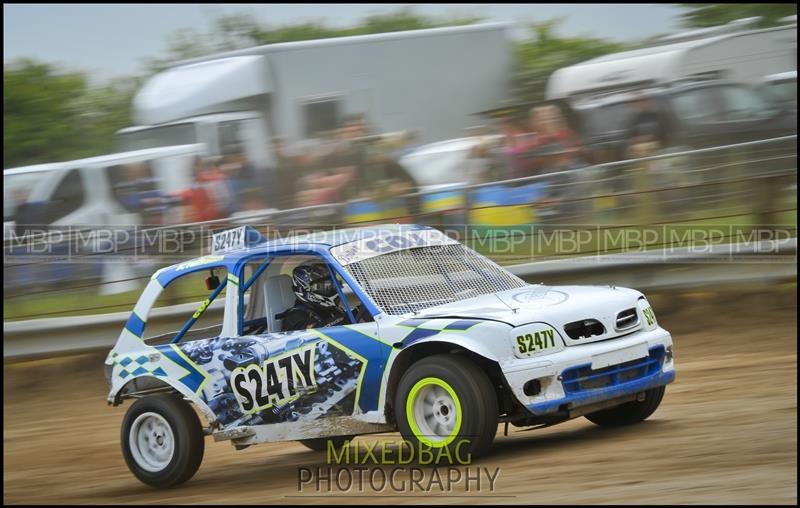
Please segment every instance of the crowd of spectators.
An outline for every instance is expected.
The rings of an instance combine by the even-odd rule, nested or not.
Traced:
[[[363,116],[354,115],[347,118],[340,127],[315,139],[307,139],[290,145],[284,137],[272,138],[272,167],[256,168],[250,163],[242,147],[235,147],[222,157],[198,157],[194,160],[191,185],[176,194],[164,196],[138,190],[139,202],[134,205],[151,223],[208,221],[232,216],[241,218],[268,210],[282,210],[358,200],[386,203],[397,197],[417,190],[415,181],[400,162],[402,157],[419,146],[415,132],[409,131],[390,135],[372,133]],[[470,133],[475,142],[459,172],[461,182],[471,184],[522,178],[589,166],[592,158],[583,145],[580,136],[569,127],[559,107],[549,104],[533,107],[523,116],[502,117],[490,128],[484,127]],[[643,156],[657,148],[660,135],[658,118],[645,98],[637,103],[638,111],[630,127],[631,142],[629,156]],[[142,168],[130,168],[128,187],[132,181],[143,181]],[[155,217],[168,208],[180,210],[167,220]]]

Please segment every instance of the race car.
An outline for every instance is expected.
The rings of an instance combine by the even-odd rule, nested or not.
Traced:
[[[550,426],[582,415],[602,427],[630,424],[646,419],[658,408],[668,384],[675,378],[671,335],[659,325],[645,295],[635,290],[610,286],[560,286],[532,285],[436,229],[414,225],[393,225],[312,233],[269,241],[249,225],[214,235],[211,254],[158,270],[150,279],[104,365],[111,389],[107,401],[115,406],[134,398],[122,422],[122,451],[128,467],[138,479],[154,487],[170,487],[192,478],[204,455],[204,436],[231,441],[237,450],[257,443],[296,440],[315,450],[338,449],[354,436],[398,430],[409,445],[456,452],[476,458],[488,452],[501,422],[519,427]],[[189,274],[205,274],[209,295],[179,331],[148,338],[145,332],[155,299],[167,287]],[[293,274],[310,263],[324,268],[327,280],[314,280],[309,287],[326,291],[340,316],[338,324],[286,330],[287,312],[297,307],[299,291]],[[193,326],[223,292],[224,307],[219,325],[193,330]]]

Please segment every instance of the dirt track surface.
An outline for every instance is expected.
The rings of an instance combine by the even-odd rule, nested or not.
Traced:
[[[661,324],[673,333],[678,374],[658,411],[647,421],[627,428],[601,429],[582,418],[546,429],[522,432],[512,426],[506,438],[499,427],[492,453],[471,467],[501,468],[492,493],[485,482],[480,493],[465,492],[461,483],[449,495],[437,488],[427,496],[419,491],[385,500],[392,503],[732,503],[797,503],[797,353],[796,298],[791,293],[711,293],[651,298]],[[362,493],[310,489],[298,492],[298,468],[326,467],[325,456],[295,443],[264,444],[236,452],[230,444],[207,441],[204,461],[197,475],[185,485],[166,491],[156,491],[138,482],[127,469],[120,451],[119,426],[128,403],[115,409],[104,404],[107,390],[101,367],[104,354],[4,365],[4,503],[196,503],[311,504],[381,502],[367,486]],[[397,435],[359,437],[361,443]]]

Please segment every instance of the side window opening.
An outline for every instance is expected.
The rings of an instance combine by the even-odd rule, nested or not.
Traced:
[[[723,114],[725,119],[730,121],[745,120],[770,117],[777,113],[777,109],[774,104],[770,103],[753,89],[745,86],[724,86],[722,89],[723,107],[724,109]]]
[[[145,336],[144,341],[149,345],[166,344],[172,342],[180,334],[180,343],[217,337],[222,333],[225,295],[227,290],[227,272],[224,267],[215,267],[187,274],[175,280],[164,289],[154,304],[153,308],[185,304],[191,308],[184,313],[185,319],[181,328],[169,331],[149,324],[145,327]],[[219,284],[216,290],[206,285],[206,280],[210,278],[212,271]]]
[[[313,138],[328,132],[330,132],[339,127],[341,111],[340,104],[341,100],[337,97],[327,97],[307,101],[302,106],[305,123],[305,138]]]
[[[84,204],[85,199],[85,195],[81,172],[79,169],[72,169],[62,180],[54,192],[50,201],[47,206],[46,220],[49,225],[64,217],[78,209]]]
[[[150,160],[115,165],[107,169],[113,195],[116,201],[128,212],[140,212],[143,208],[141,200],[153,197],[157,192],[157,187]]]
[[[715,107],[709,88],[698,88],[677,94],[674,98],[675,113],[682,119],[692,122],[714,121],[719,120],[719,114]]]
[[[335,281],[331,277],[324,260],[318,256],[292,255],[275,257],[269,260],[260,259],[248,262],[245,268],[242,289],[257,273],[257,278],[245,289],[244,306],[240,326],[242,335],[288,331],[312,327],[318,323],[329,326],[333,326],[374,321],[358,297],[337,273]],[[336,303],[330,307],[317,307],[300,300],[296,294],[292,276],[296,267],[318,265],[323,276],[319,277],[317,290],[323,293],[327,290],[330,299]],[[303,323],[302,318],[299,322],[296,315],[288,315],[298,310],[309,314],[308,326],[293,326],[289,323]],[[346,303],[341,300],[340,294],[344,295]],[[267,268],[263,268],[264,263],[268,263]]]

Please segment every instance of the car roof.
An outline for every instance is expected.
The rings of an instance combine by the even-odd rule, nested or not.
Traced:
[[[699,88],[728,85],[751,86],[747,83],[721,79],[709,79],[707,80],[677,80],[661,86],[645,88],[633,88],[625,90],[613,91],[602,94],[590,95],[583,98],[572,107],[577,111],[589,111],[606,106],[633,102],[637,97],[644,96],[656,99],[669,96],[673,94]]]
[[[781,82],[796,81],[797,77],[797,71],[789,71],[785,72],[768,75],[764,77],[764,81],[769,82]]]
[[[151,279],[157,279],[162,286],[166,286],[175,279],[186,274],[216,267],[223,267],[229,272],[234,271],[240,263],[253,256],[309,254],[327,257],[330,248],[346,243],[375,238],[376,236],[396,234],[411,231],[434,229],[427,226],[412,224],[393,224],[387,225],[353,228],[296,235],[275,240],[266,240],[245,247],[216,254],[211,254],[192,259],[163,268],[154,273]]]
[[[49,163],[4,169],[3,176],[10,176],[14,175],[58,170],[63,171],[78,168],[100,168],[111,163],[117,163],[121,164],[152,159],[162,156],[167,156],[193,154],[202,154],[205,150],[205,145],[197,144],[178,145],[163,147],[155,147],[103,155],[54,163]]]

